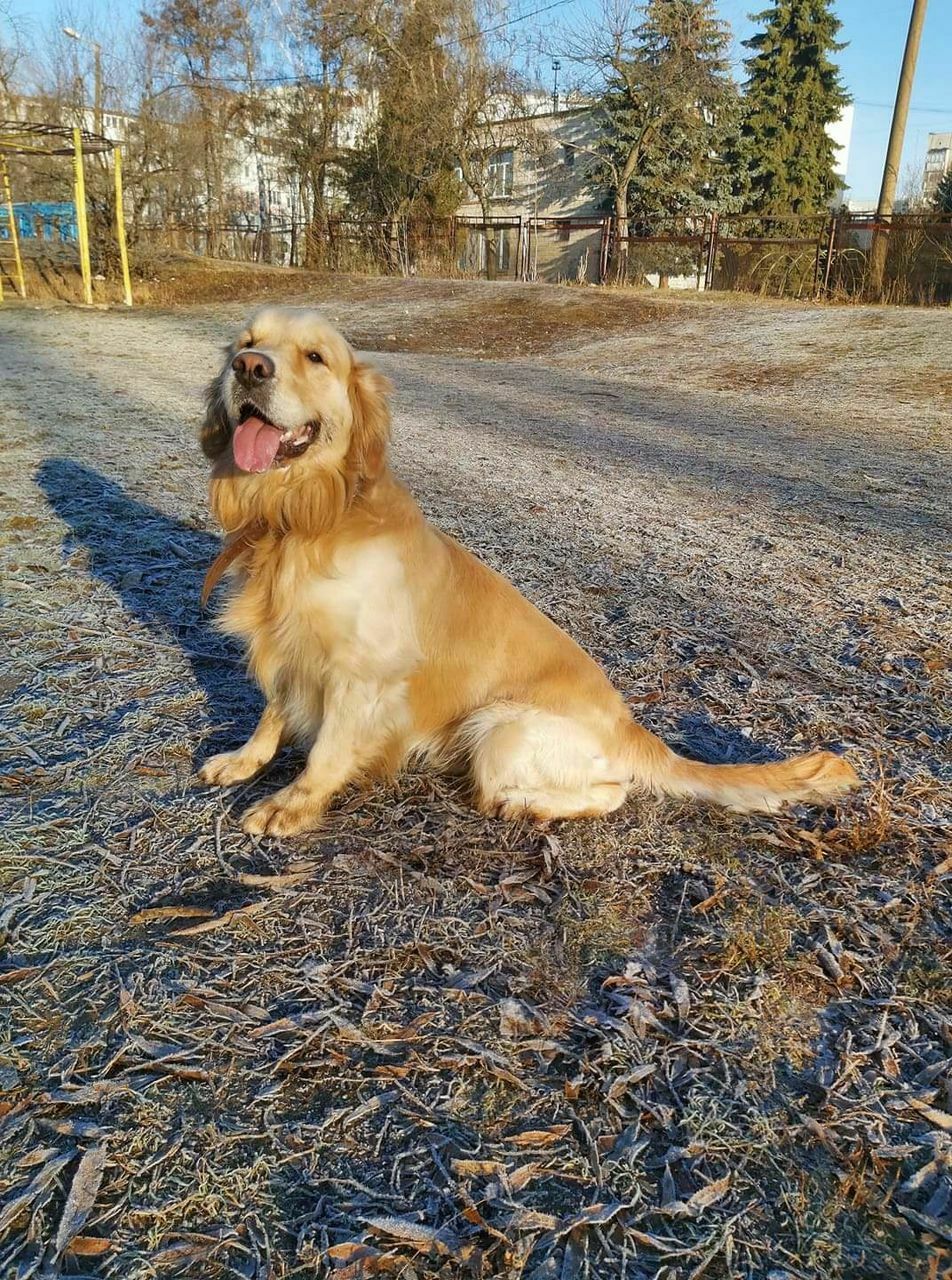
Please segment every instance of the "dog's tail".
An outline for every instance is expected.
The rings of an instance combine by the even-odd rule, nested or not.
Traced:
[[[775,812],[787,802],[825,800],[859,786],[859,778],[848,761],[830,752],[820,751],[798,756],[786,761],[766,764],[712,765],[693,761],[677,754],[651,733],[632,722],[629,731],[629,751],[634,785],[657,794],[710,801],[739,812]]]

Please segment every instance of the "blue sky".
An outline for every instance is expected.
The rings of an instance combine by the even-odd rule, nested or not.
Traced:
[[[838,0],[835,8],[844,26],[840,37],[849,44],[840,56],[844,82],[855,100],[855,118],[848,177],[851,198],[872,201],[877,197],[902,52],[912,0]],[[952,79],[949,75],[949,52],[952,48],[952,5],[946,0],[932,0],[927,18],[903,161],[903,177],[908,166],[921,169],[929,131],[952,131]],[[94,20],[98,13],[126,11],[131,17],[139,4],[124,0],[42,0],[5,0],[12,11],[24,19],[34,35],[67,8],[76,26],[88,15],[91,27],[108,25]],[[738,42],[752,32],[747,13],[765,7],[754,0],[718,0],[719,11],[731,24]],[[570,7],[551,17],[597,9],[597,0],[569,0]],[[541,7],[541,0],[519,0],[511,8],[521,13]],[[737,58],[744,53],[738,43]]]

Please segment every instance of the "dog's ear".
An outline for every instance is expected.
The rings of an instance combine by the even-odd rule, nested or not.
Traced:
[[[200,430],[199,439],[202,450],[209,459],[216,460],[227,448],[232,430],[222,392],[222,377],[217,375],[205,390],[205,416]]]
[[[349,454],[355,468],[362,477],[375,478],[383,469],[390,434],[390,414],[389,399],[392,389],[392,383],[374,366],[356,360],[352,367],[349,386],[349,395],[353,419],[351,444]]]

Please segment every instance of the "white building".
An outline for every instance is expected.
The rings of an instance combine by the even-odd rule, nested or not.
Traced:
[[[923,176],[923,193],[930,202],[934,199],[938,187],[942,179],[952,168],[952,133],[929,133]]]
[[[835,153],[834,163],[835,171],[841,182],[843,195],[846,190],[846,177],[848,170],[855,111],[853,103],[849,103],[843,109],[838,119],[827,126],[827,133],[834,143]]]
[[[603,134],[598,110],[590,101],[580,100],[553,110],[550,96],[539,94],[529,101],[529,113],[504,117],[490,127],[502,142],[508,128],[511,141],[502,144],[488,160],[488,172],[492,219],[510,223],[493,237],[499,274],[510,272],[516,259],[517,245],[528,227],[531,231],[536,268],[556,278],[597,279],[603,232],[598,224],[610,215],[606,191],[590,180],[591,163]],[[835,146],[835,167],[840,186],[831,203],[837,207],[844,200],[854,115],[853,104],[849,104],[827,131]],[[475,227],[470,235],[469,266],[476,271],[485,268],[486,236]],[[479,201],[468,191],[459,209],[459,216],[476,224],[484,217]],[[671,276],[672,288],[678,280],[685,287],[695,287],[697,275]],[[567,219],[589,220],[590,226],[567,225]]]

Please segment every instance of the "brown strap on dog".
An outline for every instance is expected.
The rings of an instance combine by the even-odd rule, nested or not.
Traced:
[[[233,535],[224,545],[209,567],[204,578],[200,599],[201,608],[204,609],[214,589],[228,568],[238,556],[248,549],[256,537],[262,533],[264,528],[263,524],[252,524],[246,526]]]

